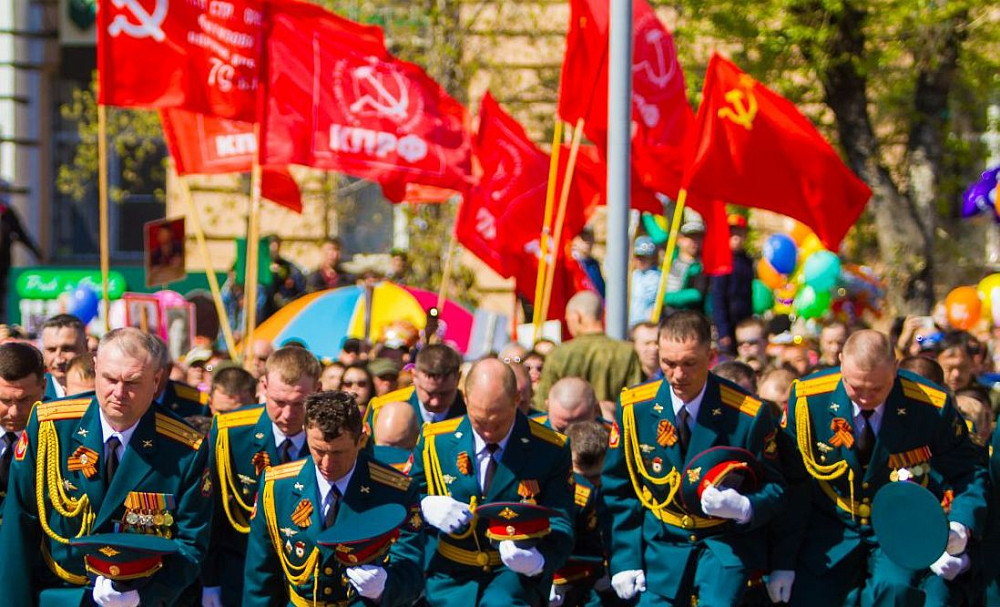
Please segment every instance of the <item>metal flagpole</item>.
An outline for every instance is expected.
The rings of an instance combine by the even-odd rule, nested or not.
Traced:
[[[611,0],[610,11],[608,102],[608,121],[607,244],[605,261],[606,285],[606,334],[617,339],[625,339],[627,331],[628,299],[627,291],[628,257],[628,232],[630,201],[630,167],[632,48],[633,39],[632,24],[632,0]]]

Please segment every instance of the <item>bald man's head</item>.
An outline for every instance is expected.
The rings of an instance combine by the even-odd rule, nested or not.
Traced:
[[[577,293],[571,297],[566,306],[565,315],[566,324],[570,334],[575,337],[582,335],[603,332],[603,303],[599,295],[588,289]]]
[[[396,447],[411,451],[416,447],[420,433],[420,423],[416,410],[407,402],[396,401],[386,403],[379,408],[374,430],[375,445]]]
[[[893,350],[887,337],[883,334],[873,330],[863,330],[850,335],[841,354],[841,366],[842,380],[847,396],[863,410],[873,410],[885,401],[894,384],[896,376],[896,369]]]
[[[575,377],[568,377],[559,380],[550,389],[547,400],[549,422],[553,429],[562,432],[571,424],[576,422],[594,420],[597,416],[598,406],[595,393],[591,385],[585,380]]]
[[[499,443],[509,432],[516,417],[518,400],[516,377],[510,367],[494,357],[477,361],[470,370],[466,382],[466,397],[468,418],[475,432],[488,443]]]

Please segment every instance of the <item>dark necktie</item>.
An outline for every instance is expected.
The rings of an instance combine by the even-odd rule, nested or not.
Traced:
[[[341,492],[337,486],[334,484],[328,494],[327,500],[328,504],[323,520],[323,528],[326,529],[332,526],[336,518],[342,496]]]
[[[865,427],[858,438],[856,451],[859,460],[863,467],[867,467],[870,461],[874,445],[876,440],[870,417],[876,412],[873,410],[862,410],[860,413],[865,421]]]
[[[282,442],[279,447],[279,451],[281,463],[288,463],[292,461],[291,452],[294,446],[292,441],[288,438],[285,438]]]
[[[0,457],[0,493],[5,493],[8,485],[10,465],[11,465],[13,452],[13,446],[18,437],[12,432],[6,432],[0,440],[4,449],[3,453]]]
[[[495,443],[486,444],[486,448],[489,453],[489,458],[486,465],[482,491],[484,496],[488,493],[496,471],[498,463],[495,455],[501,446]]]
[[[106,459],[105,480],[106,486],[110,485],[115,474],[119,466],[120,461],[117,451],[121,444],[120,440],[116,436],[112,436],[106,443]]]
[[[683,456],[686,456],[691,437],[691,432],[689,424],[690,416],[686,406],[682,406],[677,416],[677,426],[678,436]]]

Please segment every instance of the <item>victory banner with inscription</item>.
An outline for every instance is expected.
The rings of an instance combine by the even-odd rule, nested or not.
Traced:
[[[255,120],[262,10],[260,0],[102,0],[97,14],[99,93],[99,104],[126,107],[159,108],[172,107],[251,122]]]
[[[843,162],[834,149],[792,103],[759,83],[721,55],[714,54],[709,65],[704,85],[703,100],[698,113],[698,137],[693,160],[685,171],[685,186],[695,195],[726,200],[734,204],[764,209],[792,217],[812,228],[826,247],[835,251],[846,233],[859,217],[871,195],[870,189]]]
[[[464,190],[470,185],[471,147],[466,127],[467,117],[465,109],[417,66],[394,58],[384,47],[381,29],[357,24],[304,1],[267,2],[265,20],[265,47],[262,76],[263,104],[260,162],[265,165],[299,164],[341,172],[400,188],[400,184],[415,183]]]
[[[178,175],[243,173],[251,171],[253,160],[258,148],[252,123],[225,119],[176,109],[159,110],[165,139]],[[302,211],[301,192],[286,167],[262,167],[262,196],[297,213]]]

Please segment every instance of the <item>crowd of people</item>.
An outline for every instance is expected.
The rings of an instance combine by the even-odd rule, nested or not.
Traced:
[[[950,330],[926,316],[901,319],[888,334],[834,320],[815,329],[751,316],[734,323],[729,338],[700,311],[673,309],[658,323],[636,322],[627,342],[606,335],[601,295],[583,290],[568,301],[564,321],[570,338],[559,344],[541,339],[529,349],[515,343],[479,360],[466,360],[448,345],[416,341],[386,347],[348,338],[337,360],[319,360],[300,344],[256,342],[242,365],[202,344],[175,362],[161,339],[134,328],[116,329],[96,340],[73,315],[54,315],[34,337],[4,331],[0,345],[0,560],[0,582],[11,604],[188,605],[715,605],[1000,605],[1000,524],[996,512],[1000,454],[995,455],[994,338]],[[876,495],[901,482],[932,495],[941,529],[913,529],[902,539],[876,530]],[[915,567],[899,563],[900,543],[913,553],[931,551],[934,557]],[[906,516],[912,504],[898,497],[889,512]]]

